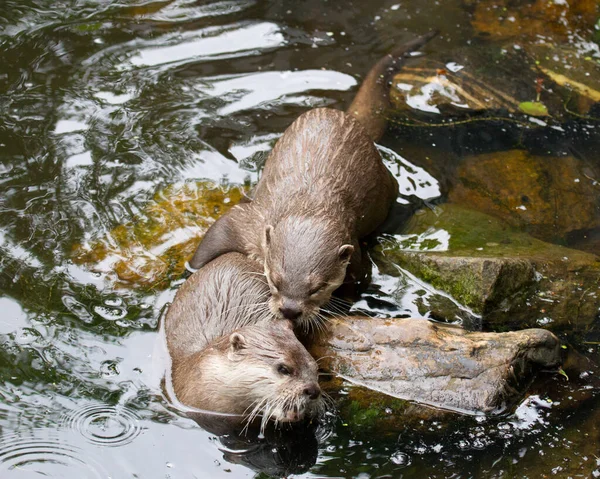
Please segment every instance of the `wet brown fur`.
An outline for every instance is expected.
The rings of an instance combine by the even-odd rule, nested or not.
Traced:
[[[263,423],[271,419],[278,421],[295,421],[318,410],[321,404],[320,399],[308,397],[306,389],[319,394],[316,363],[293,333],[292,326],[288,321],[273,321],[267,306],[269,289],[261,272],[261,265],[238,253],[229,253],[216,259],[191,276],[180,288],[165,318],[165,330],[168,348],[172,361],[171,381],[178,400],[187,406],[217,412],[247,415],[250,419],[263,414]],[[277,369],[283,364],[290,373],[283,376]]]
[[[285,308],[302,311],[298,322],[309,323],[334,290],[343,282],[346,272],[350,280],[356,279],[355,267],[361,264],[360,239],[370,234],[385,220],[398,192],[397,182],[384,165],[374,143],[385,130],[384,110],[389,106],[388,91],[389,69],[399,65],[401,55],[422,45],[431,38],[431,34],[414,41],[382,59],[369,73],[347,113],[327,108],[314,109],[303,114],[283,133],[266,162],[262,177],[257,185],[251,202],[237,205],[209,229],[189,264],[197,269],[225,252],[236,251],[263,262],[272,297],[270,305],[273,314],[281,315]]]

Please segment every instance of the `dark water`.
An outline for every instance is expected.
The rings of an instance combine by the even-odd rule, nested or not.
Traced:
[[[256,179],[254,161],[300,113],[317,106],[347,107],[361,77],[375,60],[393,46],[436,27],[443,36],[424,50],[466,48],[480,40],[470,26],[471,8],[460,0],[411,2],[227,1],[0,0],[0,365],[0,477],[133,478],[255,477],[239,454],[223,452],[228,447],[171,408],[160,391],[162,361],[156,333],[160,311],[172,299],[179,277],[169,287],[117,289],[114,273],[96,274],[70,260],[74,246],[92,240],[141,215],[148,200],[165,185],[198,178],[239,184]],[[356,431],[339,417],[320,435],[320,444],[300,441],[291,447],[311,449],[289,469],[306,477],[478,477],[596,477],[600,476],[599,403],[596,397],[581,409],[557,408],[551,402],[553,388],[565,397],[576,393],[552,377],[511,415],[499,419],[463,418],[449,425],[432,422],[398,432]],[[418,140],[411,148],[392,132],[384,145],[406,145],[405,161],[389,150],[386,157],[412,171],[422,199],[432,200],[440,196],[439,181],[417,167]],[[412,298],[422,286],[409,284],[396,305],[398,313],[419,314]],[[461,139],[441,135],[454,156],[461,154]],[[256,459],[254,467],[262,478],[278,470]],[[393,287],[393,280],[377,273],[374,280],[383,291]],[[406,193],[413,193],[410,183],[402,183]],[[422,144],[431,151],[433,141]]]

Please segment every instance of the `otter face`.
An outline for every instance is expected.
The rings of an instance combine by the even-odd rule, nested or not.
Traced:
[[[344,244],[343,240],[333,233],[325,222],[302,218],[289,220],[275,227],[267,226],[264,233],[264,270],[270,289],[271,295],[269,306],[273,314],[278,318],[292,320],[307,327],[321,322],[319,310],[330,298],[332,293],[342,284],[346,274],[346,270],[355,248],[349,244]]]
[[[323,409],[323,404],[320,388],[318,384],[318,371],[317,364],[293,333],[293,324],[288,321],[271,321],[244,328],[230,335],[227,357],[236,373],[226,377],[234,378],[232,388],[236,395],[235,400],[243,403],[248,422],[253,421],[257,416],[262,416],[262,428],[272,419],[275,423],[295,422],[314,415]]]

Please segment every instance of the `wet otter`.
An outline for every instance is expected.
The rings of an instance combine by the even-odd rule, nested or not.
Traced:
[[[347,275],[351,281],[356,279],[361,261],[360,239],[370,234],[385,220],[398,192],[397,182],[385,167],[373,142],[381,136],[385,128],[385,118],[380,115],[389,105],[388,81],[390,68],[397,65],[404,54],[421,46],[432,37],[433,33],[413,41],[379,61],[367,76],[348,113],[326,108],[314,109],[300,116],[284,133],[267,159],[262,176],[255,189],[252,201],[237,205],[210,227],[189,264],[198,269],[220,255],[232,251],[243,253],[263,263],[271,294],[270,309],[276,315],[308,326]]]
[[[191,407],[218,412],[245,415],[249,421],[262,414],[263,427],[269,419],[278,422],[293,422],[315,414],[322,406],[316,363],[296,337],[290,321],[274,321],[267,306],[269,290],[262,274],[261,265],[238,253],[229,253],[216,259],[191,276],[180,288],[165,317],[164,324],[168,349],[172,360],[171,379],[174,392],[180,402]]]

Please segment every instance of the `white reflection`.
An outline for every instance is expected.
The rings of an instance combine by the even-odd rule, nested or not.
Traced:
[[[161,255],[174,246],[181,244],[183,244],[192,239],[197,238],[204,232],[200,227],[182,227],[167,233],[160,238],[160,243],[156,246],[149,250],[151,254],[157,256]]]
[[[399,192],[403,195],[414,195],[424,200],[434,199],[442,195],[438,181],[424,169],[413,164],[397,153],[389,148],[377,145],[377,147],[382,155],[383,162],[396,178],[399,184]]]
[[[134,97],[134,93],[116,94],[109,91],[100,91],[95,93],[95,96],[100,99],[111,105],[118,105],[123,104],[130,100]]]
[[[65,168],[71,168],[81,166],[89,166],[93,165],[93,161],[90,150],[85,152],[78,154],[73,155],[66,159],[65,164]]]
[[[352,76],[335,71],[319,70],[287,71],[263,72],[231,76],[224,79],[204,80],[210,84],[208,86],[200,85],[195,88],[210,96],[221,97],[225,95],[230,95],[237,99],[217,111],[219,115],[228,115],[232,113],[256,107],[275,100],[298,103],[297,98],[287,100],[285,96],[316,90],[329,90],[346,91],[358,84]]]
[[[230,183],[242,184],[249,179],[253,182],[257,182],[257,174],[246,170],[242,169],[238,163],[227,158],[215,150],[207,150],[194,154],[193,160],[182,169],[179,175],[180,179],[206,179],[218,182],[225,180]]]
[[[11,298],[7,297],[0,297],[0,311],[2,311],[2,316],[0,316],[0,334],[8,334],[13,332],[28,325],[27,316],[23,309],[18,302]]]
[[[394,235],[399,245],[401,250],[408,251],[448,251],[449,249],[450,233],[443,229],[436,230],[434,229],[430,229],[425,232],[420,234],[414,234],[404,235],[398,234]]]
[[[13,243],[10,239],[6,238],[5,233],[0,230],[0,256],[4,258],[12,258],[21,261],[29,267],[39,268],[43,265],[39,260],[28,251],[19,245]]]
[[[395,86],[398,90],[402,91],[407,105],[416,110],[431,113],[441,113],[437,105],[441,102],[450,104],[458,108],[467,109],[480,107],[477,101],[442,75],[439,75],[434,77],[428,78],[428,82],[420,87],[416,87],[409,83],[399,83]],[[448,64],[451,71],[457,71],[463,67],[456,64]],[[470,100],[472,105],[468,104]]]
[[[69,120],[59,120],[55,127],[54,134],[60,134],[76,132],[86,130],[88,129],[88,125],[86,123],[76,120],[71,119]]]
[[[229,152],[239,161],[249,158],[258,152],[263,151],[268,151],[272,148],[273,141],[279,138],[280,134],[268,134],[254,137],[244,143],[233,145],[229,148]]]
[[[273,48],[284,44],[285,40],[278,26],[273,23],[264,22],[250,25],[241,25],[235,29],[223,31],[222,27],[216,28],[211,28],[182,35],[182,41],[174,45],[162,46],[166,42],[165,38],[160,38],[146,47],[142,46],[140,52],[129,59],[129,62],[135,66],[152,66],[206,57],[213,57],[225,54],[260,49]]]
[[[521,403],[515,411],[514,415],[510,422],[515,428],[523,430],[528,429],[537,424],[545,424],[546,422],[541,411],[551,408],[552,404],[542,399],[537,395],[531,395]]]

